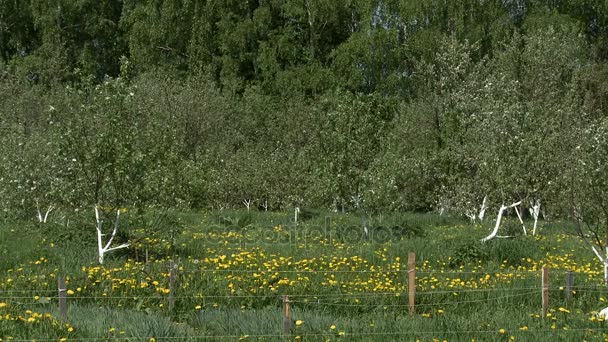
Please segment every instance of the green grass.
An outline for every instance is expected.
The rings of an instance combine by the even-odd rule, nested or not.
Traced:
[[[41,224],[24,221],[4,221],[0,226],[0,302],[7,305],[0,308],[0,339],[91,339],[140,341],[154,338],[225,340],[309,340],[388,341],[418,340],[481,341],[536,340],[541,341],[604,340],[604,324],[593,319],[593,313],[607,306],[601,266],[567,223],[542,222],[539,237],[519,235],[512,239],[496,239],[483,244],[478,241],[491,230],[492,222],[473,226],[460,219],[427,214],[397,213],[373,217],[320,211],[312,212],[295,226],[292,213],[229,211],[206,213],[165,211],[154,213],[127,213],[123,218],[119,240],[133,243],[129,249],[110,253],[103,268],[97,265],[94,221],[84,214],[68,222]],[[416,251],[417,273],[416,314],[409,315],[407,289],[407,254]],[[550,317],[541,318],[540,267],[544,264],[551,266]],[[69,308],[66,322],[59,319],[55,280],[61,275],[68,276]],[[288,293],[291,303],[292,330],[288,336],[283,333],[281,297]],[[175,276],[174,307],[169,310],[169,261],[172,257],[178,266]],[[567,269],[575,269],[575,293],[568,300],[563,289]],[[518,232],[512,218],[507,218],[512,230]],[[144,262],[146,249],[149,263]]]

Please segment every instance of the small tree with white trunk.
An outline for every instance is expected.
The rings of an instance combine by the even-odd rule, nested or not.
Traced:
[[[118,246],[111,247],[113,241],[116,235],[119,225],[120,213],[120,209],[118,209],[116,215],[116,219],[114,222],[114,227],[110,236],[110,237],[104,245],[103,238],[106,234],[102,233],[103,220],[100,216],[99,210],[97,206],[95,206],[96,226],[97,233],[98,251],[99,264],[103,264],[105,254],[112,251],[128,247],[130,243],[124,243]]]
[[[46,223],[48,219],[49,214],[55,209],[55,207],[51,205],[50,206],[49,205],[43,216],[38,200],[36,200],[36,219],[37,217],[39,223]]]

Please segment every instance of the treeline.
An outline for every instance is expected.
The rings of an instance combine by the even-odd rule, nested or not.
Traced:
[[[493,204],[540,200],[551,214],[576,213],[605,223],[608,218],[608,45],[608,4],[603,0],[549,1],[503,0],[417,1],[337,0],[202,1],[186,0],[78,0],[24,1],[0,0],[0,203],[4,211],[30,213],[37,207],[79,207],[93,205],[219,208],[251,206],[270,210],[299,205],[340,209],[361,206],[369,210],[430,210],[444,208],[461,212],[477,211],[485,196]]]

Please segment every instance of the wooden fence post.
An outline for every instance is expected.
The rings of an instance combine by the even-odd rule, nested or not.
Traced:
[[[571,299],[572,295],[572,291],[574,284],[573,272],[570,269],[568,272],[567,270],[566,281],[565,292],[565,296],[567,300]]]
[[[150,268],[149,261],[148,248],[146,245],[145,252],[145,261],[144,268],[145,272],[149,272]]]
[[[414,315],[415,311],[415,281],[416,277],[415,270],[416,270],[415,265],[415,252],[410,252],[408,255],[408,286],[409,308],[409,313]]]
[[[173,311],[175,301],[174,297],[175,293],[174,294],[175,288],[175,263],[173,259],[171,259],[170,264],[170,275],[169,290],[168,307],[169,311]]]
[[[67,295],[66,281],[65,277],[58,277],[58,293],[59,311],[59,315],[62,320],[66,320],[67,316],[67,299],[66,301]]]
[[[548,268],[545,266],[543,266],[542,271],[541,281],[542,289],[542,311],[543,317],[547,317],[546,316],[548,310],[549,302],[549,285]]]
[[[291,317],[290,302],[287,294],[282,296],[283,304],[283,308],[282,312],[283,318],[283,330],[284,334],[289,335],[291,331]]]

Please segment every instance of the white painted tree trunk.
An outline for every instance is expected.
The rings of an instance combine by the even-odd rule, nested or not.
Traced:
[[[594,246],[592,246],[592,249],[594,253],[602,263],[603,264],[604,274],[604,281],[607,285],[608,283],[608,247],[606,247],[606,256],[602,256],[598,249]]]
[[[482,222],[484,217],[487,209],[488,208],[487,203],[487,196],[485,196],[482,202],[479,212],[477,214],[474,210],[466,211],[465,216],[469,218],[473,223],[478,219]]]
[[[514,209],[515,210],[519,220],[521,224],[523,229],[524,235],[527,235],[527,230],[526,228],[520,212],[517,206],[515,206]]]
[[[476,216],[475,212],[471,211],[467,211],[466,213],[465,211],[465,215],[473,224],[475,221],[477,216]]]
[[[297,226],[298,220],[298,214],[300,213],[300,209],[299,206],[296,206],[294,210],[294,222]]]
[[[117,215],[113,230],[110,238],[104,246],[102,241],[102,237],[106,234],[102,234],[102,226],[103,220],[101,220],[97,206],[95,206],[95,212],[97,224],[96,228],[97,228],[98,251],[99,259],[99,263],[103,264],[104,259],[104,255],[109,252],[115,250],[128,247],[130,243],[126,243],[115,247],[110,247],[113,240],[116,234],[119,224],[120,210],[117,211]]]
[[[533,219],[534,217],[533,236],[535,236],[536,235],[538,219],[540,214],[541,201],[537,199],[533,204],[531,200],[531,209],[530,209]]]
[[[607,307],[603,309],[597,314],[598,319],[599,318],[601,318],[605,320],[608,319],[608,307]]]
[[[37,218],[40,224],[41,223],[46,223],[50,212],[54,210],[54,208],[53,206],[49,206],[46,211],[44,215],[45,216],[43,216],[39,206],[38,201],[36,201]]]
[[[243,203],[246,207],[248,212],[249,210],[250,212],[250,208],[253,202],[253,201],[249,199],[245,199],[244,201],[243,199]]]
[[[478,219],[481,221],[483,221],[485,214],[486,211],[488,207],[487,204],[487,196],[485,196],[482,202],[482,204],[478,215]]]
[[[488,241],[496,237],[505,237],[503,236],[497,236],[498,231],[500,227],[501,222],[504,211],[505,211],[510,208],[515,207],[521,204],[521,200],[509,206],[504,206],[506,205],[502,204],[498,212],[498,213],[494,229],[493,230],[490,234],[480,241],[484,242]]]

